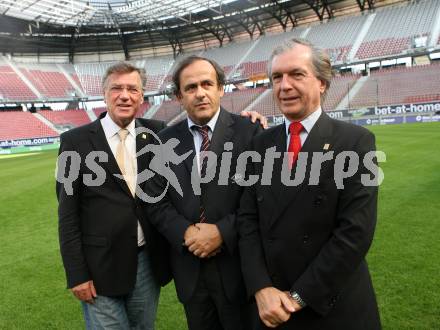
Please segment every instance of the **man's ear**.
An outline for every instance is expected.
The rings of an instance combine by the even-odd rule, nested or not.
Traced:
[[[320,80],[320,93],[323,94],[326,90],[327,89],[327,85],[325,81],[324,80]]]
[[[220,96],[221,97],[223,97],[225,92],[224,91],[224,87],[225,86],[221,85],[219,86]]]

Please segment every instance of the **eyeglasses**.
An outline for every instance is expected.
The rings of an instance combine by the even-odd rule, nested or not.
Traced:
[[[118,85],[114,85],[109,87],[110,92],[114,94],[119,94],[123,93],[124,90],[127,90],[128,93],[132,95],[137,95],[142,93],[142,90],[135,86],[126,86]]]

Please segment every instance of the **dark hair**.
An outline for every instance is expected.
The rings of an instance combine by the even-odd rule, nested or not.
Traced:
[[[200,56],[192,55],[185,58],[179,62],[175,69],[173,73],[172,79],[173,83],[173,91],[176,96],[180,96],[180,80],[181,72],[187,67],[193,63],[197,61],[205,61],[211,64],[215,70],[216,73],[217,83],[220,88],[225,85],[226,80],[224,71],[220,65],[216,61]]]
[[[144,69],[143,68],[139,68],[135,66],[128,62],[122,61],[114,64],[107,68],[107,69],[102,79],[102,88],[105,89],[108,81],[109,76],[115,73],[127,73],[138,72],[139,75],[141,80],[141,87],[143,91],[146,84],[146,73]]]
[[[333,72],[332,71],[330,59],[327,53],[322,49],[317,47],[310,42],[304,39],[298,38],[293,38],[286,41],[274,49],[268,62],[268,67],[267,69],[269,78],[272,83],[272,62],[275,56],[277,56],[283,53],[294,49],[296,45],[302,45],[308,47],[311,51],[312,58],[311,59],[312,68],[315,75],[318,79],[325,83],[326,87],[325,91],[321,96],[321,101],[323,101],[330,86],[331,81]]]

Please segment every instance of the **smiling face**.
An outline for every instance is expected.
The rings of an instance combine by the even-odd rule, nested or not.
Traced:
[[[300,121],[306,118],[320,106],[320,98],[326,87],[325,83],[317,78],[312,67],[312,56],[310,48],[298,43],[295,47],[280,54],[275,56],[272,61],[271,70],[271,76],[273,87],[273,93],[275,100],[283,114],[291,121]]]
[[[224,95],[223,86],[219,85],[217,79],[217,75],[214,67],[209,62],[202,60],[197,60],[186,67],[181,71],[179,79],[180,85],[180,89],[177,97],[187,112],[190,119],[195,123],[199,125],[205,125],[214,116],[219,109],[220,105],[220,98]]]
[[[107,108],[108,113],[115,123],[122,128],[126,127],[135,117],[143,101],[143,92],[141,80],[139,73],[135,71],[128,73],[112,73],[107,79],[104,88],[104,98]]]

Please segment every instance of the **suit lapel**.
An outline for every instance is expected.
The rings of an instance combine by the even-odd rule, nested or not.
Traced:
[[[182,155],[190,150],[194,151],[184,160],[185,167],[191,175],[194,158],[196,154],[194,144],[194,140],[192,135],[188,128],[187,120],[184,120],[177,126],[179,143],[176,147],[176,151],[178,155]]]
[[[272,173],[272,183],[270,186],[273,193],[273,196],[278,197],[282,190],[281,176],[282,162],[283,154],[286,150],[286,138],[285,127],[284,123],[278,126],[276,130],[273,131],[271,145],[265,147],[268,148],[275,146],[276,148],[276,152],[281,152],[281,157],[276,158],[274,161]],[[260,155],[263,157],[265,155]],[[265,152],[266,150],[262,151]]]
[[[150,134],[146,133],[137,134],[136,137],[136,153],[138,154],[140,150],[142,150],[147,144],[152,142]],[[150,157],[148,152],[145,152],[145,153],[141,155],[136,157],[137,161],[137,173],[141,173],[144,169],[146,169],[149,162]],[[144,127],[137,119],[135,122],[135,126],[136,128],[140,127]]]
[[[275,181],[280,189],[277,195],[279,203],[272,214],[271,223],[272,224],[280,217],[288,205],[292,205],[297,197],[308,183],[313,152],[322,152],[324,143],[328,143],[328,138],[331,134],[331,122],[329,117],[324,113],[322,113],[310,132],[300,151],[308,154],[305,177],[302,183],[297,186],[285,186],[281,181],[281,166],[277,169],[277,173],[280,177]],[[284,146],[286,143],[286,136],[284,133]],[[283,126],[284,131],[285,133],[285,128]],[[293,178],[294,173],[292,175]]]
[[[234,125],[234,121],[232,117],[228,112],[221,108],[219,116],[212,136],[210,145],[209,150],[214,152],[219,157],[223,151],[225,142],[230,141],[233,136],[234,132],[232,126]]]
[[[120,185],[121,189],[131,196],[132,195],[125,181],[122,177],[122,174],[117,163],[112,151],[111,150],[106,137],[100,121],[101,115],[92,125],[90,131],[90,139],[91,143],[96,151],[104,151],[108,156],[108,161],[99,164],[107,169],[107,174]],[[120,177],[115,176],[115,174],[120,175]]]

